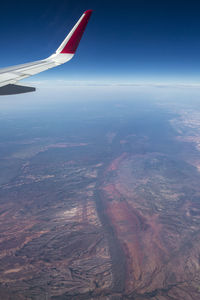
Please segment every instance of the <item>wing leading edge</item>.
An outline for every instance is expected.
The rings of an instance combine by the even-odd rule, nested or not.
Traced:
[[[15,85],[18,81],[36,74],[65,63],[73,58],[82,36],[92,13],[92,10],[86,10],[83,14],[54,54],[43,60],[36,61],[31,63],[28,63],[0,69],[0,96],[1,94],[1,87],[9,85]]]

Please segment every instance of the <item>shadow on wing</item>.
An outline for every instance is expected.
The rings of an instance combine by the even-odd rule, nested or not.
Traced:
[[[33,92],[37,89],[33,87],[23,86],[12,84],[8,84],[8,85],[1,87],[0,88],[0,95],[11,95],[24,93]]]

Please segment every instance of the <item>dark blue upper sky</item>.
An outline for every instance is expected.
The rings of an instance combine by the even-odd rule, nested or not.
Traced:
[[[163,1],[135,0],[112,1],[70,0],[14,1],[10,0],[1,4],[0,16],[1,56],[0,67],[27,62],[47,57],[57,48],[76,21],[85,9],[94,9],[93,14],[75,57],[67,64],[41,74],[34,77],[40,79],[59,78],[70,80],[104,80],[129,82],[142,81],[155,81],[162,82],[167,81],[200,82],[200,1]]]

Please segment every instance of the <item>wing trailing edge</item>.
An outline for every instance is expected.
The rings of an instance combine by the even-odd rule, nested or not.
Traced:
[[[0,95],[10,95],[26,93],[30,92],[34,92],[36,89],[37,88],[26,86],[11,84],[7,84],[9,85],[6,85],[0,88]]]

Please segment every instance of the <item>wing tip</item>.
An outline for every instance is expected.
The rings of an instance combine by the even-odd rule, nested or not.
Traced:
[[[93,11],[93,10],[90,9],[85,11],[82,16],[77,23],[70,33],[64,41],[64,44],[62,50],[58,52],[60,53],[63,54],[68,54],[70,53],[75,54],[75,53],[85,29]],[[69,35],[69,40],[68,38]],[[57,52],[59,49],[58,47],[58,49]]]
[[[93,11],[94,10],[90,9],[88,10],[87,10],[83,13],[86,14],[91,15]]]

